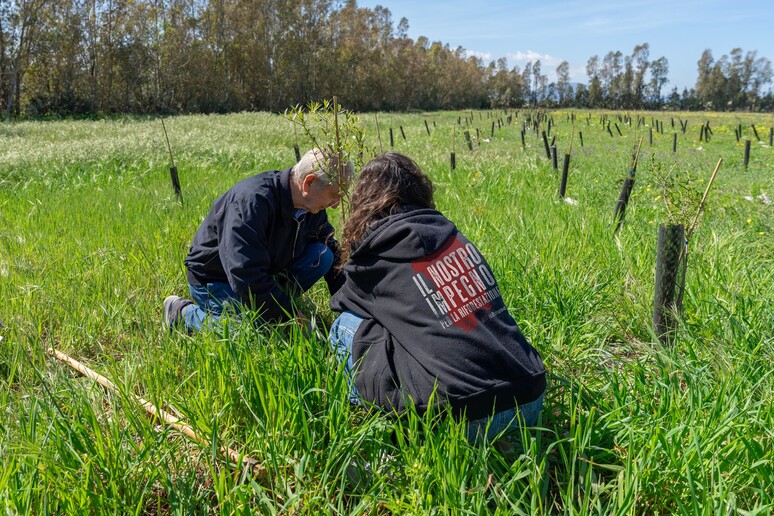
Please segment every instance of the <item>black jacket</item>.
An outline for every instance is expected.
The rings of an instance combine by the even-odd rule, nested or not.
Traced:
[[[421,413],[431,404],[449,402],[455,414],[466,412],[468,418],[475,419],[537,399],[546,388],[545,370],[539,353],[529,344],[508,312],[490,268],[475,246],[442,214],[432,209],[410,209],[382,220],[353,251],[345,269],[346,283],[331,300],[331,308],[339,312],[349,310],[365,318],[354,336],[352,356],[356,369],[355,383],[363,398],[388,410],[404,411],[409,399]],[[437,386],[436,399],[430,398]]]
[[[238,183],[214,202],[211,209],[197,231],[185,262],[188,282],[194,285],[205,285],[211,282],[227,282],[245,303],[253,301],[265,320],[286,320],[292,309],[289,297],[279,286],[274,276],[285,270],[309,242],[324,242],[334,254],[334,265],[325,277],[331,294],[340,288],[345,279],[336,266],[340,261],[339,245],[332,236],[334,231],[324,210],[316,214],[306,213],[299,222],[294,217],[295,213],[290,190],[290,169],[282,171],[269,171],[248,178]]]

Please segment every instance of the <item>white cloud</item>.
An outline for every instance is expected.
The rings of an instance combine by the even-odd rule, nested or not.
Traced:
[[[511,63],[522,65],[530,62],[541,61],[541,66],[550,67],[557,67],[564,59],[552,56],[549,54],[541,54],[532,50],[528,50],[525,52],[521,51],[505,54],[510,64]]]
[[[584,82],[585,74],[585,65],[577,65],[566,59],[548,54],[544,54],[531,50],[527,50],[526,52],[522,51],[507,53],[506,56],[510,66],[518,66],[522,71],[527,63],[533,63],[540,59],[541,65],[541,73],[546,75],[549,81],[556,81],[556,69],[563,61],[567,60],[570,65],[569,74],[570,72],[570,80],[576,82]]]
[[[490,52],[484,52],[472,50],[465,50],[466,57],[475,57],[481,59],[485,63],[492,61],[494,55]]]
[[[569,59],[558,57],[545,53],[541,53],[533,50],[509,52],[504,55],[497,56],[491,52],[486,52],[471,50],[465,50],[466,57],[475,57],[479,58],[486,64],[501,57],[507,58],[509,68],[517,66],[522,72],[527,63],[534,63],[540,59],[541,65],[541,73],[547,77],[550,82],[557,81],[556,68],[565,60],[570,64],[569,73],[571,82],[586,82],[585,62],[581,63],[576,63]]]

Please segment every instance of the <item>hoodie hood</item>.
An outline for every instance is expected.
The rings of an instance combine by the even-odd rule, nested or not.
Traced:
[[[387,217],[383,219],[367,233],[363,241],[354,248],[351,255],[353,260],[369,255],[377,255],[384,259],[400,261],[407,260],[414,260],[434,253],[446,243],[448,239],[458,231],[455,225],[436,210],[432,209],[416,208],[409,211]]]

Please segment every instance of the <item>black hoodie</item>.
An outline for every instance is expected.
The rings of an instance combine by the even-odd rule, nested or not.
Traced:
[[[432,209],[409,209],[405,212],[382,219],[353,251],[344,269],[347,277],[345,284],[331,299],[331,309],[340,312],[348,310],[365,318],[354,336],[352,356],[356,369],[355,383],[362,398],[387,410],[404,411],[407,403],[413,403],[420,413],[431,404],[449,402],[455,414],[466,413],[469,419],[477,419],[537,399],[546,388],[545,370],[539,353],[529,344],[508,312],[490,268],[476,247],[442,214]]]

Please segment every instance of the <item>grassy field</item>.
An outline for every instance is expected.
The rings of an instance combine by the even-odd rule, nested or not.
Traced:
[[[165,121],[183,187],[183,205],[176,201],[168,178],[169,159],[159,120],[3,123],[0,128],[0,504],[9,513],[402,513],[601,513],[767,514],[774,512],[774,212],[774,150],[768,144],[772,115],[643,113],[644,125],[608,113],[614,137],[600,124],[601,112],[577,112],[566,203],[557,196],[559,179],[536,132],[527,132],[523,148],[519,132],[529,112],[520,111],[508,126],[504,112],[379,115],[383,147],[389,149],[388,128],[394,128],[395,149],[413,157],[435,182],[438,207],[482,250],[495,272],[509,310],[544,358],[550,377],[541,425],[524,433],[524,453],[499,453],[493,445],[467,445],[462,426],[443,413],[397,420],[348,406],[344,376],[324,341],[305,338],[290,327],[217,329],[190,337],[162,330],[161,300],[168,294],[186,292],[183,262],[192,235],[214,199],[235,182],[259,171],[292,166],[294,134],[289,122],[269,113],[178,117]],[[691,221],[718,158],[724,160],[691,243],[684,307],[672,346],[661,346],[651,327],[658,224]],[[149,418],[133,399],[137,394],[180,416],[212,445],[199,444]],[[612,212],[639,137],[645,139],[624,227],[614,236]],[[121,392],[111,393],[46,355],[48,347],[57,347],[113,380]],[[260,462],[267,474],[260,478],[221,457],[220,446],[229,446]],[[572,132],[568,111],[551,115],[561,163]],[[324,324],[333,321],[322,282],[304,300]],[[373,114],[362,116],[370,144],[378,148]],[[478,128],[482,137],[469,152],[461,132]],[[709,120],[713,133],[709,142],[699,141],[700,125]],[[753,140],[749,167],[743,167],[744,138]],[[654,119],[663,123],[664,132],[648,136]],[[672,119],[678,133],[678,152],[672,153]],[[449,152],[456,151],[457,170],[449,169]]]

